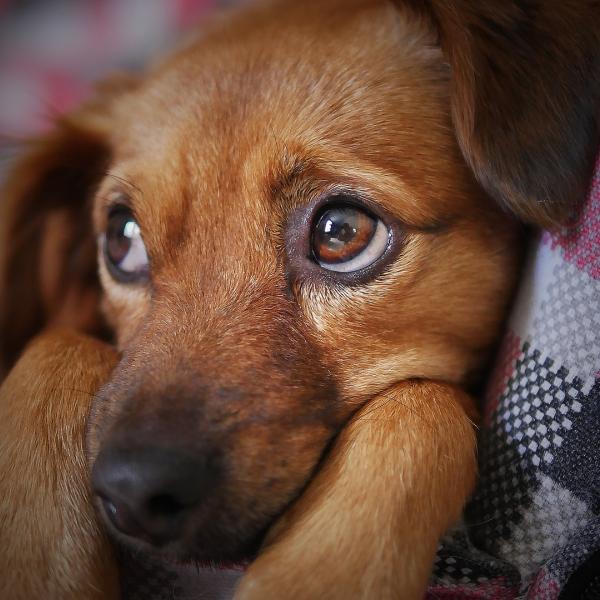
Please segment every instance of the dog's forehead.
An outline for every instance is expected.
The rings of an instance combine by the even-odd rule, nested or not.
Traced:
[[[310,1],[303,3],[277,2],[274,9],[251,12],[208,28],[197,39],[152,70],[141,88],[124,109],[124,138],[144,161],[163,150],[173,156],[173,150],[192,151],[221,161],[226,151],[235,158],[265,142],[280,151],[284,142],[341,144],[359,152],[371,151],[379,144],[389,145],[395,132],[409,131],[417,126],[417,121],[439,113],[440,89],[432,80],[439,79],[439,50],[434,48],[430,31],[409,12],[401,12],[385,1]]]
[[[431,44],[430,32],[410,14],[401,14],[388,2],[350,2],[349,8],[334,0],[307,3],[302,10],[294,3],[280,3],[285,10],[268,10],[215,26],[197,40],[156,68],[124,107],[117,156],[122,158],[121,175],[142,189],[140,213],[151,212],[146,229],[149,244],[164,245],[164,222],[180,239],[185,231],[226,238],[222,250],[235,248],[234,232],[243,220],[243,238],[249,244],[265,238],[265,232],[273,218],[274,184],[302,164],[318,164],[334,175],[352,164],[401,174],[405,179],[426,180],[428,174],[415,171],[415,155],[438,155],[450,139],[439,53]],[[433,167],[418,160],[418,168],[445,168],[438,160]],[[193,239],[206,246],[206,237],[194,235]]]

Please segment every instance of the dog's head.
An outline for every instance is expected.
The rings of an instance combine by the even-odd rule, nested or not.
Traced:
[[[497,335],[517,276],[522,228],[513,215],[526,222],[549,226],[563,218],[585,187],[598,137],[599,57],[592,3],[506,3],[492,11],[475,2],[310,1],[300,3],[281,1],[253,8],[207,26],[199,37],[137,81],[121,77],[102,86],[95,100],[61,121],[12,172],[4,200],[1,270],[3,296],[0,308],[2,355],[8,365],[31,336],[46,324],[64,324],[98,334],[108,325],[123,358],[95,402],[88,432],[95,487],[114,526],[124,534],[195,558],[236,558],[248,552],[271,522],[301,493],[334,435],[360,405],[392,384],[408,378],[438,379],[463,384],[481,367]]]

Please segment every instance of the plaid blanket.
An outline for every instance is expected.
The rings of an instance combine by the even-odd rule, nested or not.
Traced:
[[[480,479],[474,496],[466,511],[464,523],[448,535],[439,548],[428,599],[553,600],[571,598],[600,599],[600,161],[598,160],[587,202],[577,222],[554,235],[542,233],[534,240],[516,303],[488,388],[479,445]]]

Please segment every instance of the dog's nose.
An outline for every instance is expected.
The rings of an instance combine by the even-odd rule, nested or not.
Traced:
[[[129,536],[142,539],[158,546],[177,540],[181,535],[208,487],[213,484],[218,472],[217,461],[202,454],[198,456],[189,452],[153,446],[135,447],[108,445],[98,455],[92,471],[92,484],[94,491],[101,500],[108,518],[119,531]]]

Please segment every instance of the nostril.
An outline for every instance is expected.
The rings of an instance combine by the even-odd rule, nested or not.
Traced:
[[[166,517],[176,517],[187,507],[171,495],[166,494],[162,494],[153,497],[148,500],[146,507],[149,513]]]
[[[177,537],[186,506],[179,502],[173,497],[167,494],[161,494],[151,498],[145,502],[143,506],[130,507],[124,502],[115,501],[105,497],[99,496],[107,517],[118,531],[129,536],[144,539],[156,545],[161,545]]]
[[[210,454],[157,446],[131,446],[127,444],[107,443],[96,459],[92,473],[92,485],[103,506],[103,513],[116,530],[126,535],[142,539],[156,545],[161,545],[177,539],[189,531],[195,512],[207,490],[215,484],[220,474],[220,463]]]
[[[139,536],[142,531],[142,529],[131,513],[124,504],[115,502],[105,497],[100,496],[100,498],[106,514],[109,519],[118,530],[127,535],[134,536]]]

